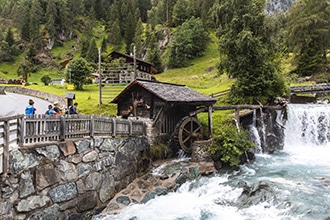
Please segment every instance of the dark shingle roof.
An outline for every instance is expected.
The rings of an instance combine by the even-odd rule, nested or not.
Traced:
[[[175,84],[165,83],[149,81],[135,80],[124,89],[112,102],[117,104],[118,99],[127,91],[131,88],[136,85],[140,86],[161,99],[167,102],[183,102],[190,103],[199,102],[206,103],[204,102],[211,103],[216,103],[217,99],[197,92],[191,89],[184,85],[179,85]]]

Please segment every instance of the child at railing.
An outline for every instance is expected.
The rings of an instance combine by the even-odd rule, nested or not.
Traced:
[[[34,116],[36,112],[36,108],[34,106],[34,101],[31,99],[29,99],[28,105],[25,109],[25,113],[28,118],[30,118]],[[35,124],[32,122],[27,122],[26,125],[26,131],[27,135],[30,135],[31,136],[35,134]]]

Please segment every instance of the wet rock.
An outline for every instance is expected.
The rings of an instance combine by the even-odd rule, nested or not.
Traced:
[[[239,182],[238,186],[243,188],[243,191],[237,201],[237,203],[238,207],[243,208],[249,207],[260,203],[268,201],[270,202],[274,201],[275,197],[276,197],[274,192],[267,182],[261,181],[259,183],[249,186],[244,182]]]
[[[129,197],[127,196],[120,196],[116,198],[116,202],[121,204],[125,204],[123,205],[128,206],[131,202]]]
[[[141,204],[143,204],[147,202],[152,199],[153,199],[157,196],[166,195],[168,193],[166,188],[158,188],[152,191],[147,193],[141,201]]]
[[[175,180],[176,183],[180,185],[181,185],[187,181],[188,179],[187,173],[185,172],[181,172],[177,178]]]
[[[196,179],[199,175],[200,177],[200,167],[192,167],[190,168],[189,169],[189,173],[188,177],[190,181]]]

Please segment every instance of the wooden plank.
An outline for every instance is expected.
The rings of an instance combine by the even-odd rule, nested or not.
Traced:
[[[269,106],[253,105],[229,105],[225,106],[213,106],[213,110],[224,110],[241,109],[257,109],[261,108],[266,109],[277,109],[279,110],[285,108],[285,106]]]

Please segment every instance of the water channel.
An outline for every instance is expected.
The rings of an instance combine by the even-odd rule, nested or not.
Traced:
[[[278,122],[285,125],[285,148],[270,155],[261,153],[256,155],[256,160],[252,163],[241,166],[239,171],[231,174],[212,177],[205,177],[197,181],[186,183],[178,190],[165,196],[160,196],[144,204],[136,204],[125,209],[118,216],[108,215],[102,219],[108,219],[129,220],[127,219],[142,220],[148,219],[167,220],[263,220],[269,219],[294,220],[321,220],[330,219],[330,117],[330,105],[310,105],[288,104],[288,118],[286,122]],[[242,192],[242,188],[236,185],[243,180],[250,185],[263,181],[267,182],[276,194],[276,198],[247,208],[238,207],[235,203]]]

